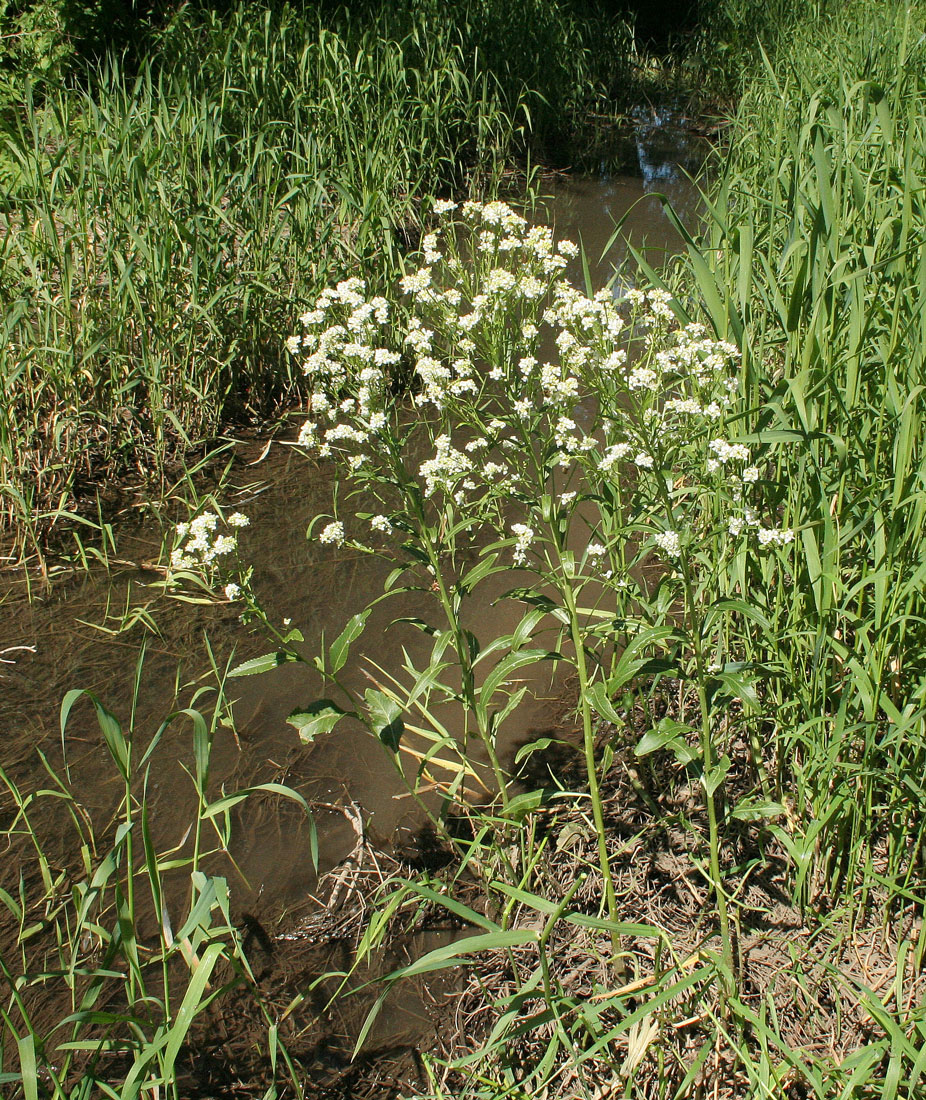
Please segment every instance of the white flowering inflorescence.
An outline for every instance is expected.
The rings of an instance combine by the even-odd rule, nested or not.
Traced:
[[[212,570],[237,549],[237,536],[220,531],[223,522],[216,512],[204,511],[188,523],[177,524],[176,534],[177,544],[171,553],[170,566],[172,571],[189,570],[208,572]],[[223,524],[229,528],[236,529],[249,525],[249,518],[241,513],[233,513]]]
[[[762,524],[745,493],[757,491],[762,473],[746,445],[721,434],[737,391],[738,348],[709,336],[703,325],[685,322],[682,306],[663,288],[628,289],[617,299],[608,289],[587,297],[569,283],[564,272],[578,248],[543,226],[533,225],[504,202],[435,202],[436,227],[422,237],[419,262],[400,279],[401,306],[367,295],[365,283],[353,277],[323,292],[302,318],[305,333],[288,341],[311,384],[309,415],[298,442],[322,457],[335,457],[391,507],[382,486],[390,483],[400,496],[413,484],[429,507],[463,509],[476,523],[502,516],[514,495],[529,500],[538,475],[547,481],[541,491],[557,495],[568,482],[631,484],[641,501],[636,514],[651,517],[654,544],[667,559],[680,559],[680,535],[664,526],[680,505],[689,511],[684,545],[697,543],[702,503],[725,501],[724,528],[732,538],[754,530],[759,547],[786,545],[786,535]],[[523,523],[516,535],[514,562],[523,566],[536,531]],[[344,531],[332,523],[320,533],[324,542],[341,543]],[[390,534],[393,523],[382,515],[371,522],[371,531]],[[600,543],[584,555],[590,562],[609,553]]]

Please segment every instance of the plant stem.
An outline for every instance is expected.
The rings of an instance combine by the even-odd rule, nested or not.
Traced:
[[[579,623],[574,591],[565,572],[560,555],[560,564],[563,574],[562,595],[569,619],[571,638],[575,651],[576,668],[579,681],[579,699],[583,730],[583,744],[590,798],[597,839],[599,868],[602,876],[608,919],[616,924],[619,916],[607,844],[607,839],[595,752],[595,733],[591,707],[589,700],[589,683],[584,644]],[[612,928],[611,937],[615,970],[622,973],[624,966],[617,963],[622,947],[620,934]]]

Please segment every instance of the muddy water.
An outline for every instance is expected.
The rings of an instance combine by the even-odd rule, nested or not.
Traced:
[[[0,594],[0,660],[0,700],[0,763],[27,790],[38,783],[37,746],[57,769],[62,763],[57,715],[62,695],[73,687],[92,689],[127,726],[132,708],[130,684],[146,643],[134,711],[138,742],[143,747],[160,721],[199,688],[215,686],[206,651],[207,637],[217,666],[242,660],[268,648],[239,623],[235,606],[200,606],[169,601],[155,587],[160,574],[144,565],[159,558],[159,531],[121,531],[118,550],[128,564],[59,585],[51,597],[31,604],[15,582]],[[337,865],[353,848],[355,836],[349,821],[330,806],[353,802],[363,807],[372,841],[385,848],[404,841],[420,826],[420,817],[378,744],[346,722],[311,746],[302,745],[285,716],[325,693],[307,665],[289,664],[267,675],[230,681],[236,728],[217,732],[211,767],[212,789],[228,791],[266,781],[285,782],[316,804],[321,873]],[[323,636],[333,639],[349,617],[380,593],[389,566],[373,557],[332,551],[304,539],[309,520],[330,506],[329,474],[283,444],[240,446],[238,465],[222,502],[248,513],[253,522],[240,539],[244,555],[254,564],[256,589],[274,620],[289,619],[304,632],[306,655],[317,653]],[[653,191],[665,194],[690,217],[695,193],[668,153],[653,148],[641,125],[641,176],[551,179],[539,217],[553,224],[557,235],[583,241],[594,286],[603,286],[626,260],[628,238],[656,266],[681,245]],[[238,909],[267,915],[310,907],[318,878],[310,858],[308,829],[302,813],[290,803],[259,797],[246,803],[238,815],[234,856],[242,877],[232,884]],[[389,626],[400,615],[437,619],[434,605],[426,598],[381,605],[370,618],[351,667],[352,686],[360,690],[385,673],[398,673],[405,659],[423,668],[431,644],[427,636],[407,625]],[[154,757],[149,793],[155,842],[165,847],[180,843],[195,807],[192,785],[183,767],[192,757],[190,728],[180,720],[167,731]],[[94,819],[105,824],[119,796],[119,785],[87,706],[75,709],[66,740],[72,783]],[[514,629],[523,605],[494,599],[520,581],[512,572],[470,604],[467,624],[483,642]],[[509,721],[508,749],[552,725],[561,685],[535,680],[533,696]],[[131,609],[148,605],[157,631],[140,621],[124,632],[107,635]],[[399,1013],[383,1023],[399,1032],[410,1024]],[[582,269],[577,265],[572,276],[581,285]]]

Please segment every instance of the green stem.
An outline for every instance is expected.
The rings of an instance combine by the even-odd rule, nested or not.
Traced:
[[[560,568],[563,576],[562,595],[569,619],[571,638],[575,652],[576,669],[579,680],[579,699],[583,730],[583,744],[592,810],[597,836],[599,866],[604,886],[605,899],[609,920],[616,924],[619,917],[616,896],[610,864],[602,802],[595,755],[595,729],[589,697],[590,686],[585,655],[585,648],[579,624],[574,590],[565,572],[560,553]],[[611,937],[615,960],[622,950],[621,938],[616,929],[612,929]]]
[[[734,960],[727,899],[722,883],[719,856],[720,841],[716,805],[716,789],[709,792],[705,785],[705,804],[708,818],[710,858],[710,876],[718,911],[722,956],[724,966],[723,991],[725,996],[732,996],[733,990]],[[707,780],[713,767],[713,752],[711,738],[711,728],[707,698],[703,675],[699,668],[698,681],[699,704],[701,712],[701,749],[704,780]]]

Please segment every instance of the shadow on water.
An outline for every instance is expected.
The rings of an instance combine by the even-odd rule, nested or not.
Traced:
[[[62,766],[58,712],[64,692],[76,687],[93,690],[124,722],[128,720],[129,694],[144,625],[112,637],[94,628],[116,610],[150,600],[158,573],[141,566],[76,578],[45,601],[31,604],[15,585],[0,594],[0,656],[13,663],[0,663],[0,759],[7,772],[27,791],[41,781],[35,749],[42,748],[54,768]],[[268,781],[286,783],[316,805],[321,874],[339,865],[357,839],[348,819],[332,807],[353,803],[363,808],[371,838],[383,849],[403,847],[418,830],[421,818],[370,735],[346,722],[311,746],[304,746],[285,718],[294,708],[318,697],[320,688],[307,665],[288,664],[265,676],[230,682],[236,728],[217,732],[212,763],[211,786],[228,791]],[[254,564],[256,588],[274,620],[290,619],[304,631],[308,655],[381,591],[389,566],[373,556],[336,552],[304,538],[310,519],[330,506],[330,474],[287,447],[275,446],[263,460],[249,466],[263,446],[241,446],[236,490],[224,498],[252,518],[241,539],[243,555]],[[656,267],[682,246],[654,191],[667,196],[685,221],[697,215],[697,192],[684,173],[695,170],[705,149],[667,114],[641,112],[636,122],[640,174],[608,177],[554,177],[539,210],[559,236],[582,240],[594,286],[601,286],[626,262],[628,240]],[[242,628],[235,605],[180,605],[159,599],[156,634],[148,637],[135,723],[144,743],[169,710],[190,697],[192,688],[214,680],[203,652],[207,635],[218,666],[248,658],[267,647]],[[311,860],[308,828],[299,809],[272,799],[254,799],[238,811],[233,856],[242,876],[232,878],[235,908],[270,927],[282,912],[310,909],[319,879]],[[183,765],[191,756],[190,733],[180,724],[170,729],[155,754],[149,793],[154,841],[165,848],[180,843],[195,808],[194,790]],[[66,734],[72,786],[94,820],[108,821],[121,793],[115,772],[104,767],[105,752],[88,707],[75,710]],[[432,614],[428,599],[382,604],[372,614],[357,652],[389,671],[400,669],[404,652],[422,668],[431,641],[408,625],[389,627],[398,616]],[[561,720],[563,684],[537,679],[533,696],[512,716],[507,733],[508,750]],[[471,602],[468,626],[486,639],[510,632],[521,618],[522,604],[495,599],[519,581],[514,570]],[[425,1030],[423,1005],[412,997],[381,1018],[377,1040],[410,1043]],[[158,532],[124,531],[119,537],[120,554],[141,563],[157,560],[160,550]],[[353,685],[362,691],[372,666],[361,659],[354,662]],[[580,265],[570,275],[582,285]]]

